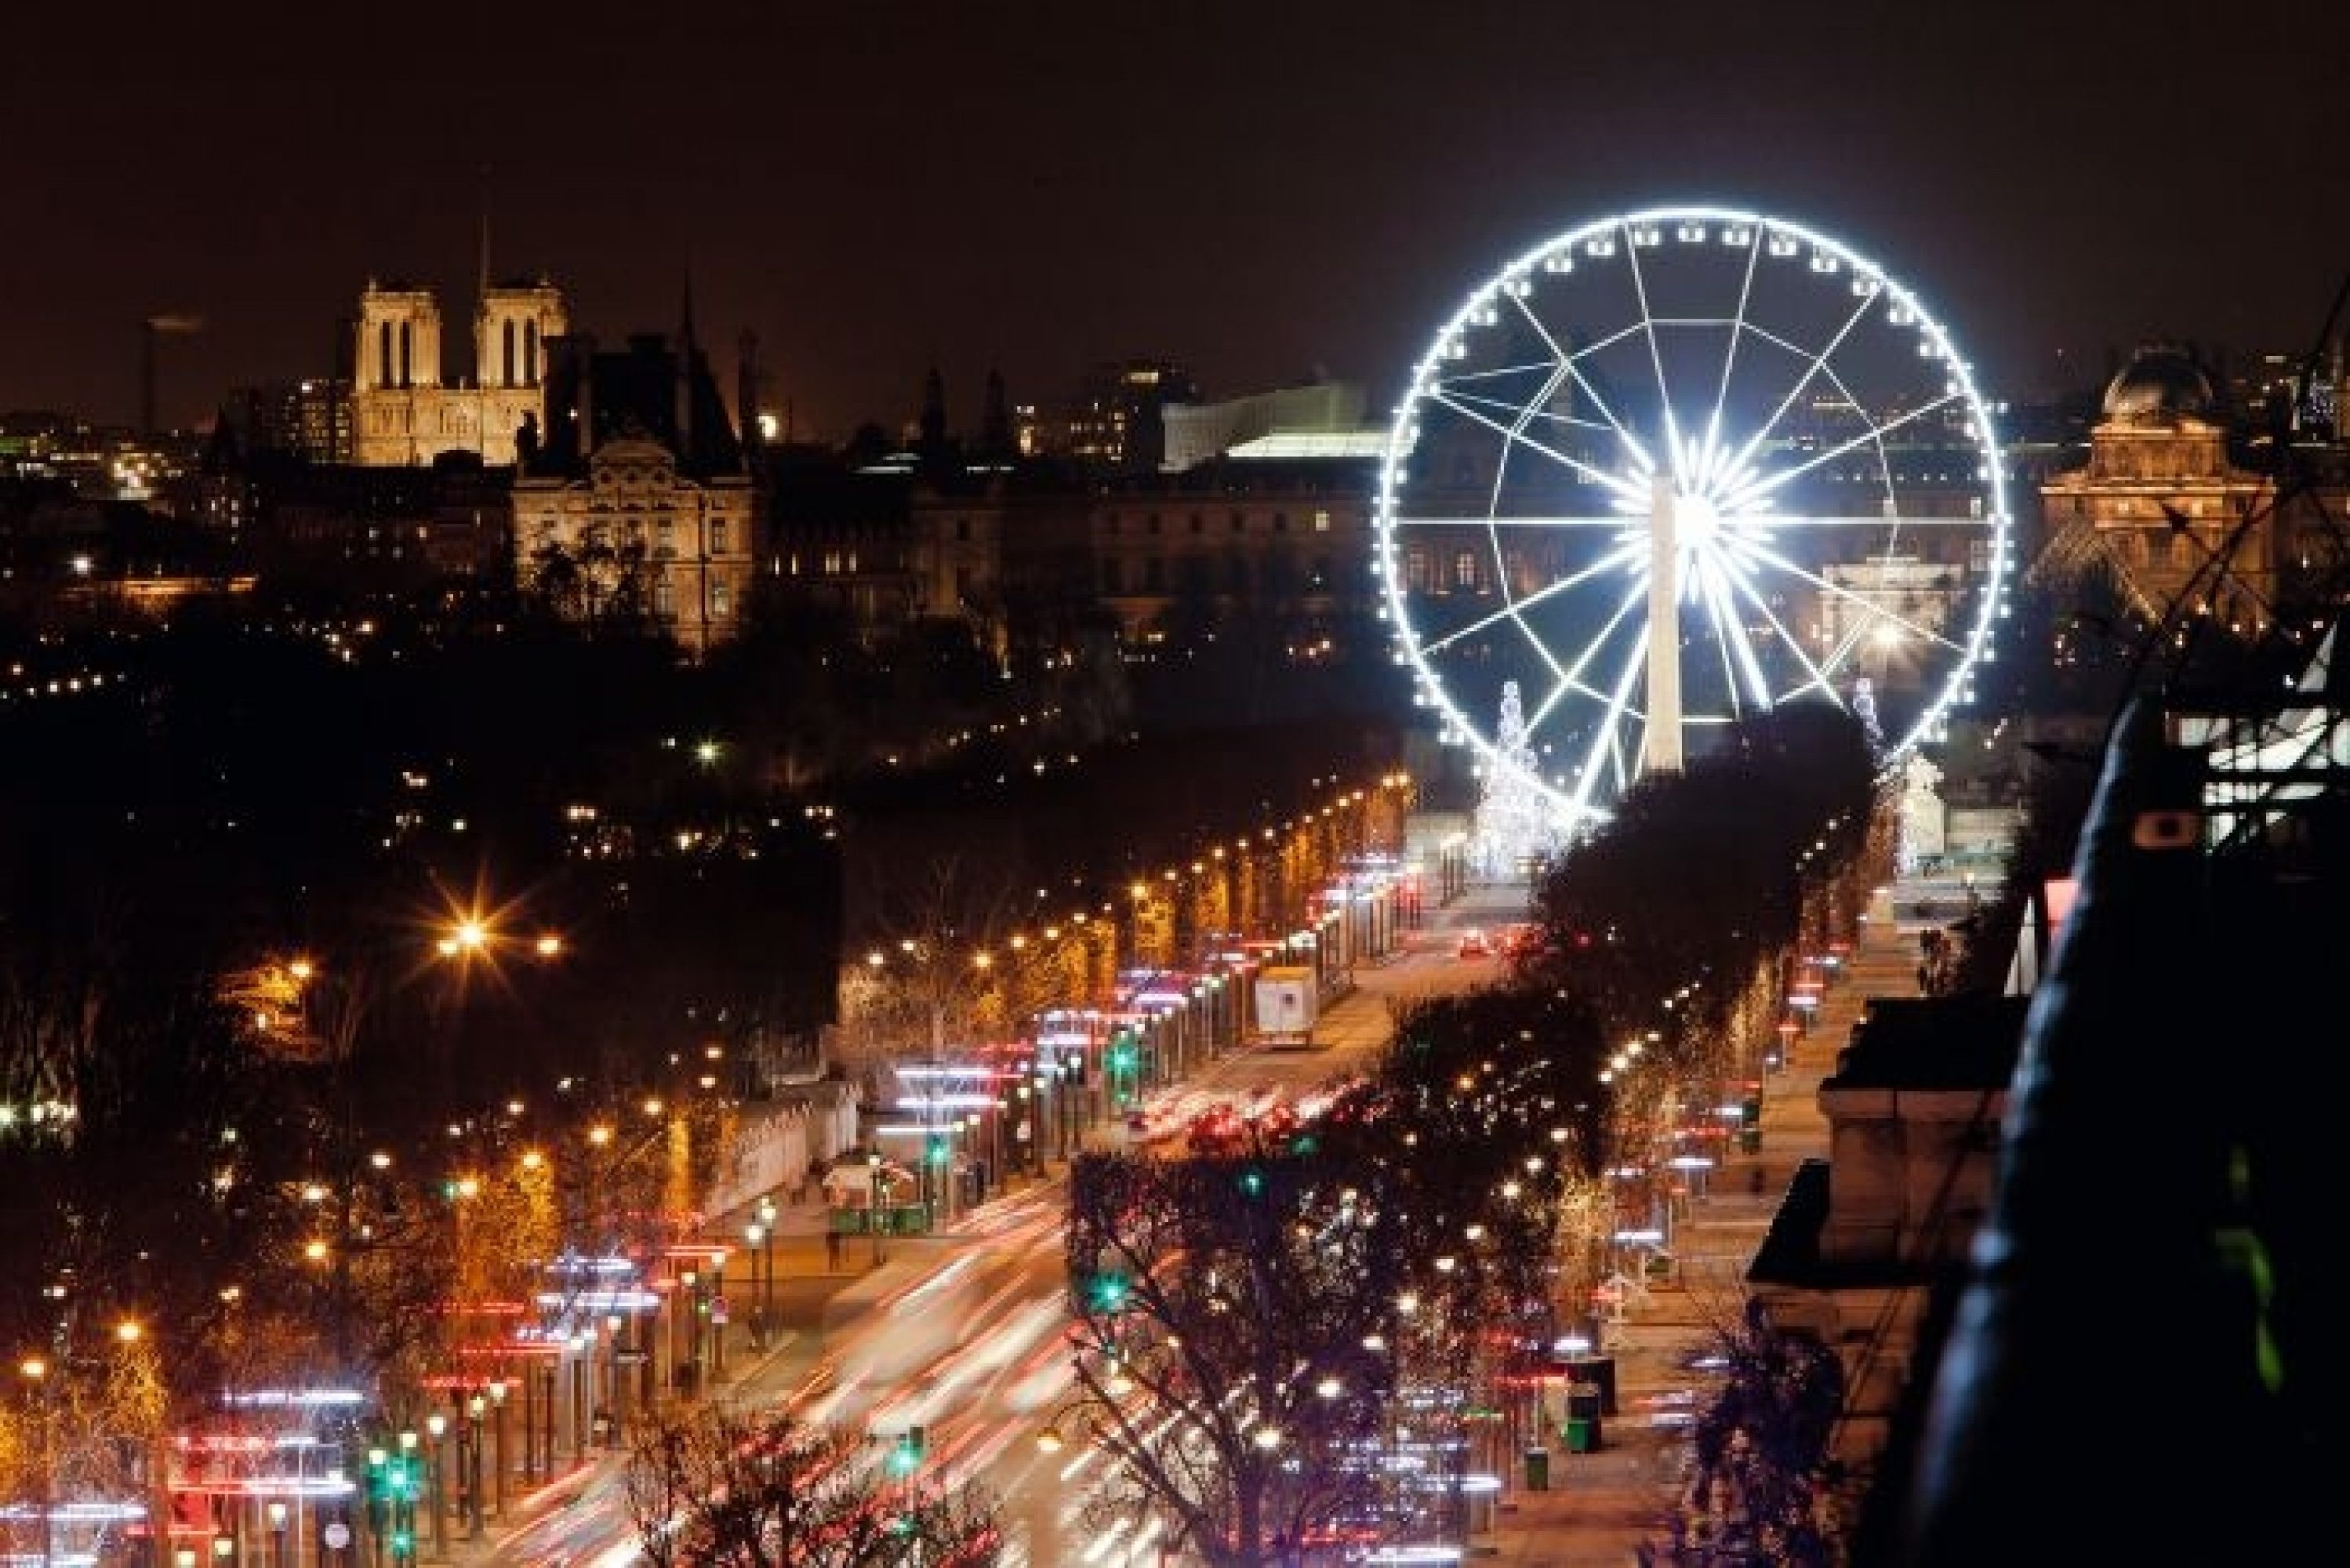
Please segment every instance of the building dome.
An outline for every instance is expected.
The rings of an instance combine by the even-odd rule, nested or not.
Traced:
[[[2144,424],[2175,424],[2184,418],[2208,421],[2215,420],[2218,400],[2211,379],[2185,349],[2165,344],[2141,348],[2108,385],[2103,398],[2103,417],[2108,421]]]

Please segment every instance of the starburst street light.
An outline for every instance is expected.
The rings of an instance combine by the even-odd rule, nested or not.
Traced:
[[[477,915],[468,915],[460,919],[454,926],[437,940],[435,949],[444,957],[459,957],[478,953],[487,947],[491,935],[489,926]]]

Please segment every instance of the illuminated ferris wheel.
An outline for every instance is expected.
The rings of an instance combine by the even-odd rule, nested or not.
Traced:
[[[1377,508],[1377,566],[1399,645],[1450,738],[1475,746],[1487,773],[1524,774],[1568,826],[1600,817],[1643,771],[1677,769],[1739,717],[1816,695],[1853,710],[1877,738],[1887,763],[1939,735],[1986,650],[2010,565],[2009,514],[1992,423],[1954,343],[1914,293],[1847,247],[1788,221],[1693,205],[1590,222],[1518,257],[1469,295],[1421,358],[1388,435]],[[1495,739],[1505,694],[1515,699],[1507,743]]]

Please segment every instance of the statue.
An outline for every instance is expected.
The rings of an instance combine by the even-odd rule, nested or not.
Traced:
[[[1946,807],[1936,788],[1943,776],[1942,770],[1922,754],[1913,753],[1905,763],[1899,809],[1898,867],[1905,875],[1918,870],[1923,862],[1939,860],[1945,852]]]

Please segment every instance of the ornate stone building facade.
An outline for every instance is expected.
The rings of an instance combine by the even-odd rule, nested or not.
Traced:
[[[698,480],[681,473],[676,455],[657,441],[639,435],[614,439],[593,451],[584,477],[519,478],[512,494],[520,571],[588,619],[628,607],[648,612],[694,658],[735,634],[754,569],[751,481],[744,473]]]
[[[695,659],[738,633],[756,567],[760,514],[753,475],[691,329],[690,308],[685,329],[674,347],[661,334],[636,334],[620,351],[602,352],[584,335],[554,342],[546,371],[546,439],[525,438],[512,490],[513,539],[517,579],[580,619],[650,618]]]
[[[360,296],[351,395],[356,461],[362,466],[422,466],[448,451],[474,453],[486,466],[509,466],[516,462],[516,432],[526,419],[546,427],[545,389],[551,342],[567,332],[567,317],[561,292],[544,277],[484,286],[474,317],[473,375],[452,380],[443,367],[442,316],[437,297],[426,287],[369,280]]]
[[[2085,467],[2053,476],[2041,486],[2049,544],[2032,574],[2044,583],[2102,575],[2133,612],[2159,623],[2176,604],[2183,614],[2210,618],[2248,640],[2264,630],[2277,605],[2281,534],[2272,480],[2231,461],[2222,408],[2211,379],[2187,352],[2166,345],[2141,348],[2107,386]]]

